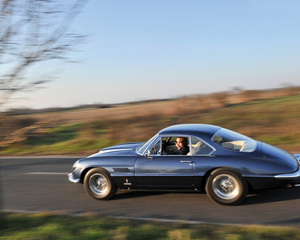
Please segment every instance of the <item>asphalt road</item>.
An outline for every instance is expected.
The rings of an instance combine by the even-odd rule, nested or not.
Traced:
[[[70,183],[67,178],[67,173],[69,173],[73,164],[78,158],[67,158],[57,157],[55,158],[2,158],[1,163],[0,188],[2,211],[46,211],[71,214],[77,214],[92,213],[104,216],[135,218],[145,218],[160,219],[178,221],[191,221],[212,223],[233,224],[292,226],[300,228],[300,188],[267,190],[254,192],[248,195],[245,201],[240,206],[221,206],[214,203],[204,193],[136,192],[118,192],[114,198],[108,201],[98,201],[91,198],[85,193],[83,185]]]

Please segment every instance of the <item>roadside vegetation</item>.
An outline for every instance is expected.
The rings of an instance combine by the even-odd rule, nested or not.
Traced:
[[[90,154],[110,145],[125,142],[146,141],[161,129],[174,124],[189,123],[201,123],[217,125],[236,131],[251,137],[277,146],[293,152],[300,152],[300,96],[299,88],[295,88],[288,93],[268,92],[263,93],[256,91],[245,91],[239,94],[217,93],[206,96],[185,97],[168,101],[145,103],[90,110],[86,110],[27,115],[6,116],[2,118],[2,133],[6,132],[0,139],[0,154],[7,155],[16,155],[73,154]],[[18,140],[9,140],[15,137]]]
[[[0,239],[14,240],[31,239],[96,239],[143,240],[152,240],[159,239],[164,240],[212,239],[255,239],[259,240],[278,239],[286,240],[290,239],[295,240],[300,239],[300,230],[296,228],[266,227],[250,226],[228,226],[203,224],[199,225],[178,223],[148,222],[144,221],[120,220],[93,216],[67,216],[48,214],[19,214],[1,213],[2,219],[0,231]]]

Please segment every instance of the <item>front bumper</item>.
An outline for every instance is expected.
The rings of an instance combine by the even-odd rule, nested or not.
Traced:
[[[73,173],[69,173],[68,176],[68,180],[73,183],[79,183],[80,181],[80,179],[78,179],[74,178]]]

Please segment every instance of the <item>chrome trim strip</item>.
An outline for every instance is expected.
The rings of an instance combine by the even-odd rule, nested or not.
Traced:
[[[194,173],[188,173],[184,174],[178,173],[136,173],[135,176],[142,177],[180,177],[193,176],[191,177],[195,176]]]
[[[295,179],[300,177],[300,167],[297,172],[287,174],[283,174],[275,175],[274,177],[278,179]]]
[[[97,153],[91,155],[86,158],[88,158],[95,157],[101,154],[106,153],[120,151],[131,150],[131,148],[121,148],[119,149],[115,149],[101,150]]]
[[[157,134],[157,137],[152,140],[152,142],[148,145],[148,149],[147,147],[143,153],[143,155],[145,155],[149,149],[150,150],[151,150],[153,146],[154,146],[158,139],[159,141],[161,138],[161,136]]]
[[[130,150],[132,148],[119,148],[121,149],[116,149],[102,150],[99,152],[100,154],[103,153],[111,152],[120,151]]]
[[[80,179],[75,179],[72,173],[69,173],[68,176],[68,180],[73,183],[79,183],[80,181]]]
[[[151,147],[149,147],[150,146],[154,143],[152,142],[154,142],[160,137],[159,134],[154,135],[152,138],[154,138],[149,144],[148,146],[148,148],[146,148],[142,154],[137,151],[139,150],[136,151],[139,155],[144,156],[145,154],[148,149],[151,149]],[[145,143],[145,144],[148,143],[149,140],[152,140],[150,139],[146,142]],[[140,146],[142,147],[145,145]]]

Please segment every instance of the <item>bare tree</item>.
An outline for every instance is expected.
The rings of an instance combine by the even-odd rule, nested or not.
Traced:
[[[30,71],[33,66],[55,59],[65,59],[68,52],[73,49],[78,43],[82,41],[83,36],[70,31],[70,27],[73,21],[87,1],[85,0],[0,0],[0,96],[0,108],[16,93],[33,88],[49,80],[47,76],[31,76]]]

